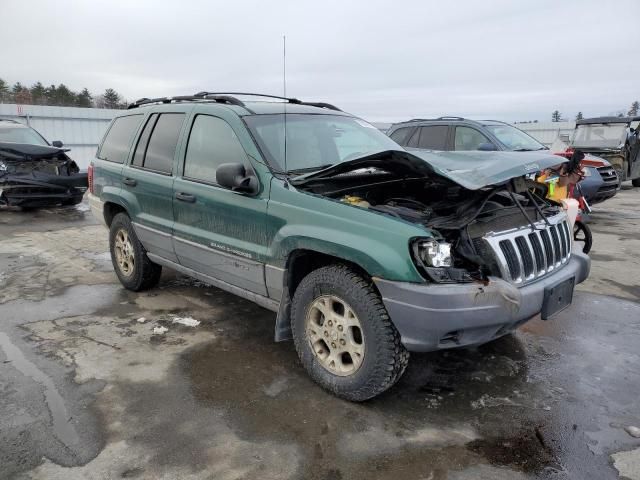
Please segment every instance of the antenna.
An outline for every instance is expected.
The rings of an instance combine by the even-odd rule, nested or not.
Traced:
[[[287,103],[289,102],[285,102],[284,105],[284,171],[287,172]],[[286,99],[287,96],[286,81],[286,35],[283,35],[283,95]]]

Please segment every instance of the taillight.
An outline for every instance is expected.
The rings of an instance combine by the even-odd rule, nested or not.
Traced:
[[[90,193],[94,195],[94,177],[93,179],[94,169],[93,164],[88,165],[88,188]]]

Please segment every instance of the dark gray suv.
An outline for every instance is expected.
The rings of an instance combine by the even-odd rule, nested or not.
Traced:
[[[459,117],[451,117],[447,116],[434,119],[416,119],[392,125],[387,134],[395,141],[404,147],[434,150],[457,151],[481,150],[488,151],[534,151],[548,149],[545,146],[524,132],[506,123],[493,120],[476,121]]]

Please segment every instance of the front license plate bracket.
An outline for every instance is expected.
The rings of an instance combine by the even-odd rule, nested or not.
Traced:
[[[575,277],[572,277],[552,286],[545,288],[544,295],[543,305],[541,313],[541,319],[546,320],[568,307],[572,302],[573,295],[575,284]]]

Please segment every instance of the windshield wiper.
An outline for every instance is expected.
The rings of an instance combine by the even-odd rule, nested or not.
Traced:
[[[298,175],[315,171],[317,171],[330,167],[334,165],[333,163],[329,163],[331,164],[326,164],[318,166],[304,168],[289,170],[285,173],[288,175]]]
[[[512,150],[515,152],[522,152],[533,151],[548,150],[548,147],[542,146],[543,147],[535,148],[536,149],[528,148],[523,148]]]

